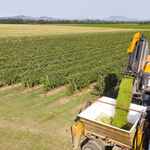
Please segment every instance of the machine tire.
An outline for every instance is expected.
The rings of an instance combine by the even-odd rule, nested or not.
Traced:
[[[82,150],[105,150],[104,145],[98,140],[94,139],[90,139],[82,148]]]

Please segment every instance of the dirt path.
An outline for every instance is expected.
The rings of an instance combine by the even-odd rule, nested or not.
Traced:
[[[0,90],[1,91],[7,90],[12,88],[22,86],[22,83],[18,83],[18,84],[11,85],[6,87],[1,87]]]
[[[11,96],[13,96],[13,94],[9,94],[5,95],[1,97],[0,98],[1,99]]]
[[[64,86],[62,86],[56,89],[56,88],[51,91],[46,93],[47,94],[42,94],[40,95],[41,97],[48,96],[46,97],[54,95],[61,91],[65,91],[67,89],[68,85]]]
[[[37,85],[31,88],[27,88],[23,91],[18,94],[24,94],[30,91],[41,88],[44,86],[42,85]]]
[[[86,102],[83,103],[72,109],[71,108],[71,112],[75,112],[76,110],[80,110],[84,107],[85,103]]]
[[[89,88],[79,93],[74,94],[73,96],[66,98],[61,98],[57,101],[55,101],[55,102],[50,104],[48,107],[49,108],[57,106],[63,105],[70,101],[77,98],[76,97],[76,96],[80,96],[79,97],[87,93],[91,92],[94,88],[94,86],[97,84],[95,83],[93,84],[91,84]]]

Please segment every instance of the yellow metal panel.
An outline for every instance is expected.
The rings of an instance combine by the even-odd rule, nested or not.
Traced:
[[[149,73],[150,71],[150,62],[146,64],[144,71],[145,73]]]
[[[141,127],[142,128],[138,127],[137,135],[135,136],[134,145],[134,150],[144,150],[146,149],[142,148],[143,147],[143,143],[145,138],[148,131],[147,129],[148,129],[149,124],[146,119],[145,121]]]
[[[150,62],[150,55],[148,55],[147,60],[147,62]]]
[[[72,133],[75,134],[80,135],[78,134],[82,133],[82,123],[80,122],[78,122],[74,124],[72,128]]]
[[[134,49],[136,43],[140,38],[141,34],[139,32],[135,34],[134,33],[133,40],[130,42],[129,47],[127,51],[127,53],[132,53],[132,52]]]
[[[74,148],[75,150],[77,146],[82,135],[83,128],[83,124],[79,121],[80,122],[76,122],[72,127],[72,140]]]

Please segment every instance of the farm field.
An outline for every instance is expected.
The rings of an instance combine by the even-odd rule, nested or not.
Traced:
[[[126,52],[130,41],[130,37],[137,31],[143,32],[143,33],[150,42],[150,31],[146,30],[122,29],[117,31],[113,29],[109,32],[103,32],[99,32],[97,28],[92,27],[93,31],[91,33],[86,27],[86,32],[83,32],[83,27],[77,27],[78,31],[73,27],[65,27],[66,29],[58,27],[55,35],[54,31],[56,30],[49,31],[50,26],[43,26],[39,25],[35,26],[29,25],[25,26],[20,25],[8,26],[0,25],[1,34],[0,39],[0,85],[4,87],[0,87],[0,134],[0,149],[8,150],[33,149],[69,150],[73,149],[71,141],[71,127],[84,104],[89,97],[97,98],[94,93],[94,85],[102,84],[104,89],[98,89],[105,93],[103,95],[116,98],[117,92],[114,88],[121,78],[121,73],[125,67],[127,59],[127,54]],[[104,91],[111,88],[110,92]],[[38,31],[36,27],[40,28],[42,29]],[[10,29],[12,32],[9,34]]]
[[[62,26],[69,26],[84,27],[94,27],[109,28],[117,28],[122,29],[120,28],[125,29],[150,29],[150,25],[146,25],[132,24],[70,24],[68,25],[59,25]]]
[[[101,77],[109,73],[117,73],[118,76],[123,70],[127,59],[126,48],[128,45],[128,41],[125,39],[132,33],[114,33],[108,36],[108,33],[94,34],[75,35],[47,36],[43,37],[21,38],[10,38],[2,39],[0,43],[1,49],[1,57],[0,68],[1,72],[0,79],[4,85],[8,85],[16,83],[21,82],[26,86],[31,87],[38,84],[44,84],[44,90],[47,91],[59,86],[67,84],[71,82],[73,84],[72,87],[74,91],[74,84],[80,89],[96,81]],[[109,59],[105,59],[106,56]],[[105,67],[107,64],[107,68]]]
[[[0,68],[1,72],[0,77],[1,85],[8,85],[16,83],[21,82],[27,87],[31,87],[38,84],[43,84],[45,92],[53,88],[70,83],[72,84],[68,89],[68,94],[72,94],[76,88],[81,90],[83,88],[88,86],[88,85],[101,79],[103,81],[107,74],[116,74],[119,81],[121,78],[121,73],[126,65],[127,55],[126,51],[128,47],[131,35],[132,35],[136,32],[112,32],[111,34],[106,32],[100,33],[69,34],[59,35],[42,36],[22,37],[7,37],[1,38],[0,43],[1,50],[0,55]],[[149,42],[150,32],[148,31],[143,31],[144,35],[147,36]]]
[[[146,29],[150,29],[149,26],[150,25],[142,26],[138,26],[138,28],[135,27],[137,27],[136,24],[134,29],[133,25],[129,27],[125,25],[126,26],[118,25],[120,26],[116,25],[95,25],[25,25],[7,24],[0,24],[0,38],[3,37],[14,37],[31,36],[29,37],[37,36],[54,35],[71,34],[88,33],[93,33],[106,32],[110,32],[127,31],[135,31],[135,32],[140,29],[140,31]],[[98,28],[95,28],[96,27]]]

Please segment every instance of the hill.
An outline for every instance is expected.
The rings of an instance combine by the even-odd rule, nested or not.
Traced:
[[[52,17],[43,16],[39,17],[34,17],[22,15],[20,15],[18,16],[4,17],[0,17],[0,19],[11,19],[9,18],[14,19],[18,19],[29,20],[27,19],[32,20],[60,20]]]

